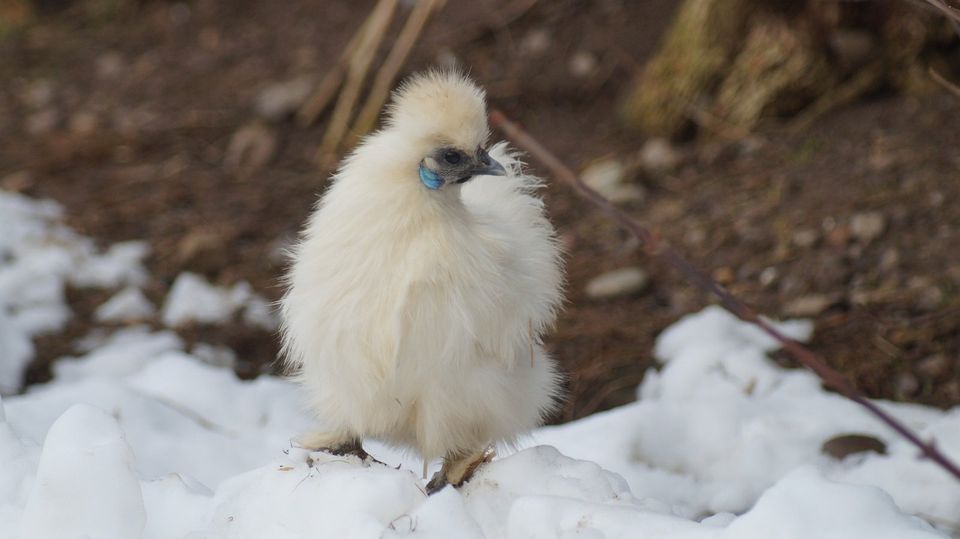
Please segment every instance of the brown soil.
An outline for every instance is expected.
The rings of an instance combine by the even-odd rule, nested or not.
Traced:
[[[327,119],[306,130],[287,120],[267,126],[279,150],[260,170],[231,169],[223,161],[232,134],[254,120],[253,101],[266,85],[301,75],[322,76],[373,4],[369,1],[292,0],[282,4],[244,0],[197,0],[189,3],[141,2],[99,18],[79,14],[77,5],[58,1],[29,28],[0,42],[0,187],[60,201],[68,211],[70,225],[104,243],[146,238],[154,248],[149,264],[155,278],[146,292],[158,304],[179,272],[191,269],[223,284],[248,279],[262,295],[276,299],[283,260],[276,254],[299,229],[328,175],[311,162]],[[827,303],[815,311],[815,349],[848,374],[871,396],[949,406],[960,402],[960,102],[947,94],[917,98],[886,96],[838,110],[801,135],[773,122],[748,141],[692,143],[681,147],[682,163],[669,173],[636,173],[632,179],[647,194],[629,209],[766,314],[783,317],[797,299],[823,295]],[[454,57],[489,89],[490,99],[576,168],[604,155],[633,156],[645,141],[617,126],[616,111],[628,82],[653,49],[675,2],[541,2],[505,27],[493,0],[489,3],[451,3],[431,22],[406,71],[413,71]],[[652,341],[665,326],[709,302],[667,268],[647,260],[622,233],[559,184],[545,190],[552,217],[568,246],[569,301],[549,345],[569,375],[569,396],[559,421],[631,401],[637,384],[652,365]],[[237,324],[192,328],[186,338],[230,345],[238,350],[242,376],[268,371],[276,352],[275,336]],[[46,380],[51,360],[73,351],[73,341],[91,328],[90,312],[107,297],[104,292],[70,291],[77,315],[64,333],[42,337],[28,382]],[[653,284],[640,295],[609,301],[589,300],[582,288],[601,271],[638,264],[648,269]],[[871,239],[850,226],[852,216],[867,211],[881,213],[883,232]],[[571,59],[584,51],[596,62],[585,77],[571,75]],[[52,97],[45,99],[37,81],[48,81]]]

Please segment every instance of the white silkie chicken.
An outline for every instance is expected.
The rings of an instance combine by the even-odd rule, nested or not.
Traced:
[[[561,300],[562,268],[553,228],[544,215],[543,202],[533,194],[538,180],[522,173],[519,164],[502,142],[485,151],[488,134],[484,91],[458,72],[431,72],[408,79],[394,95],[382,130],[369,136],[344,160],[293,251],[287,292],[282,301],[285,366],[296,373],[323,428],[298,440],[306,448],[366,456],[360,444],[367,436],[417,451],[425,462],[443,456],[443,467],[427,487],[431,492],[446,484],[461,485],[492,453],[492,446],[512,443],[517,436],[538,425],[554,404],[559,384],[554,364],[540,344],[540,335],[552,325]]]

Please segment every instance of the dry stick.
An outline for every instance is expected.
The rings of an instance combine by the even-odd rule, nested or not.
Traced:
[[[947,80],[941,75],[931,67],[928,70],[928,71],[931,78],[946,89],[952,94],[957,97],[960,97],[960,86],[957,85]]]
[[[395,79],[420,35],[433,10],[442,7],[444,0],[418,0],[388,56],[376,76],[371,90],[351,130],[351,144],[371,130],[388,95]]]
[[[861,95],[882,78],[884,71],[883,62],[877,61],[862,68],[847,81],[838,86],[831,92],[824,94],[803,110],[790,124],[788,130],[794,133],[798,133],[806,130],[818,119],[829,111],[852,101]]]
[[[950,6],[941,0],[926,0],[926,2],[953,21],[960,22],[960,10],[959,10]]]
[[[297,112],[296,118],[299,126],[306,127],[312,126],[333,100],[342,84],[350,60],[356,49],[359,42],[364,35],[372,17],[371,13],[350,40],[343,50],[337,63],[324,77],[318,86]]]
[[[698,270],[667,243],[617,207],[607,199],[588,186],[555,156],[497,109],[490,112],[491,124],[502,131],[507,137],[539,161],[555,176],[571,186],[577,193],[597,206],[621,226],[639,239],[645,252],[666,261],[697,287],[716,296],[724,307],[743,321],[756,325],[773,338],[798,361],[819,376],[826,385],[865,408],[872,414],[919,449],[923,455],[933,461],[960,481],[960,468],[937,449],[933,442],[925,442],[912,430],[871,401],[860,395],[843,375],[829,366],[814,353],[798,342],[784,335],[753,309],[735,297],[714,280]]]
[[[345,82],[335,107],[327,130],[322,140],[316,156],[317,161],[325,165],[331,162],[348,128],[348,124],[361,89],[373,59],[390,23],[397,4],[397,0],[380,0],[373,10],[354,51],[350,58]]]

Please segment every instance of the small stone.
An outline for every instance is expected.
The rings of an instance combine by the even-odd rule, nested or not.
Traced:
[[[906,399],[915,395],[920,388],[920,383],[917,377],[911,372],[901,372],[896,377],[894,381],[894,394],[901,399]]]
[[[34,179],[31,173],[27,171],[19,171],[7,175],[0,179],[0,189],[13,192],[23,192],[34,184]]]
[[[953,379],[947,382],[941,387],[941,391],[947,400],[955,402],[960,400],[960,380]]]
[[[778,276],[778,270],[774,267],[767,267],[761,272],[759,276],[759,281],[762,287],[768,287],[773,284],[776,280]]]
[[[115,51],[110,51],[99,56],[95,61],[95,69],[98,77],[105,79],[111,79],[115,78],[123,71],[124,63],[122,55]]]
[[[814,246],[819,238],[819,234],[815,229],[807,228],[799,228],[794,231],[792,238],[793,244],[801,248],[808,248]]]
[[[944,354],[936,354],[922,359],[916,363],[915,369],[919,373],[931,378],[935,378],[945,374],[950,370],[950,362]]]
[[[655,137],[647,140],[641,149],[639,157],[641,166],[647,171],[656,172],[661,172],[673,170],[677,167],[681,160],[680,154],[667,139]]]
[[[734,282],[736,278],[734,270],[729,267],[725,266],[716,269],[713,273],[713,279],[720,283],[724,285],[728,285]]]
[[[826,240],[829,245],[836,248],[845,248],[849,242],[852,236],[851,227],[844,225],[836,225],[826,233]]]
[[[622,162],[615,158],[603,158],[590,164],[581,172],[581,177],[585,183],[612,202],[618,203],[644,199],[645,193],[639,185],[624,183],[626,168]]]
[[[25,128],[28,133],[32,135],[41,135],[46,134],[54,130],[61,123],[61,116],[56,109],[50,108],[32,114],[25,119]]]
[[[570,59],[568,69],[572,76],[579,78],[584,78],[592,74],[596,68],[597,64],[597,59],[593,54],[587,51],[577,51]]]
[[[68,124],[68,128],[71,132],[79,134],[90,134],[96,131],[99,123],[96,115],[90,112],[84,111],[73,114],[70,118]]]
[[[882,254],[879,264],[879,268],[884,272],[889,272],[895,269],[899,263],[900,257],[897,249],[891,247]]]
[[[687,230],[683,238],[684,243],[689,246],[696,247],[701,246],[707,241],[707,232],[701,227],[695,226]]]
[[[823,294],[810,294],[812,295],[803,296],[787,303],[784,308],[784,313],[789,316],[802,317],[807,317],[819,315],[831,305],[835,301],[830,297]]]
[[[277,148],[277,142],[276,137],[272,130],[259,123],[251,123],[237,130],[232,137],[229,144],[224,157],[224,164],[231,169],[242,169],[255,170],[267,164],[275,155]]]
[[[603,194],[603,192],[611,187],[620,184],[623,180],[625,173],[625,166],[619,159],[613,158],[605,158],[591,162],[581,173],[581,177],[587,185]]]
[[[593,299],[608,299],[626,296],[638,293],[644,290],[649,285],[649,278],[646,272],[638,267],[625,267],[602,274],[589,282],[586,287],[586,295]]]
[[[20,93],[20,98],[23,103],[30,108],[39,109],[49,105],[53,100],[55,94],[53,85],[49,80],[43,79],[38,79],[27,84]]]
[[[854,238],[866,244],[868,244],[882,235],[886,227],[886,220],[883,214],[879,212],[863,212],[853,215],[850,221],[850,230]]]
[[[834,437],[824,442],[821,448],[821,452],[837,459],[841,460],[850,455],[868,452],[874,452],[882,455],[886,453],[886,444],[882,441],[870,435],[856,434],[846,434]]]
[[[254,108],[259,116],[270,121],[279,121],[294,113],[305,101],[313,90],[313,83],[310,77],[299,77],[290,80],[270,85],[265,88],[257,95]]]
[[[551,44],[551,37],[549,32],[543,28],[535,28],[526,34],[520,44],[520,52],[525,55],[532,56],[538,56],[547,51]]]

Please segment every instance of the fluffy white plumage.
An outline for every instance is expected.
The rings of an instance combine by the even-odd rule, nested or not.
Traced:
[[[410,79],[395,93],[384,128],[365,139],[343,163],[309,221],[294,252],[287,293],[282,301],[285,364],[305,387],[324,430],[304,438],[305,445],[333,449],[370,436],[415,450],[426,459],[444,456],[448,464],[482,452],[492,443],[510,443],[520,434],[536,426],[555,401],[558,383],[553,362],[539,343],[539,336],[552,325],[561,300],[562,270],[554,230],[545,217],[542,201],[533,194],[538,180],[522,173],[519,163],[503,142],[492,147],[489,154],[507,170],[504,176],[478,176],[465,183],[448,182],[439,189],[428,188],[417,172],[441,148],[459,148],[467,155],[482,155],[489,134],[483,91],[458,72],[431,72]]]

